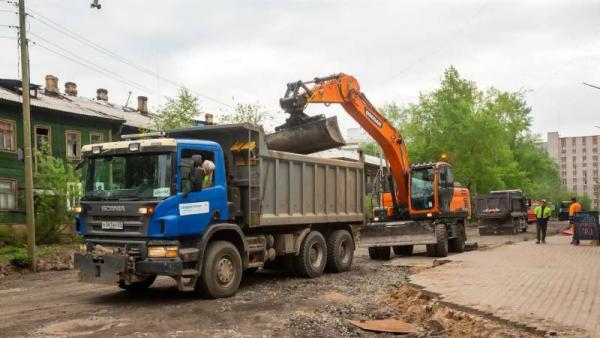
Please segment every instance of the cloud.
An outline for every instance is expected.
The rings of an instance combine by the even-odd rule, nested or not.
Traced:
[[[582,81],[600,83],[600,30],[597,26],[600,3],[592,0],[560,1],[357,1],[186,1],[101,0],[102,10],[91,10],[87,1],[31,0],[27,3],[31,9],[106,48],[161,76],[185,85],[194,91],[229,104],[236,102],[258,102],[271,111],[279,111],[278,100],[283,93],[287,82],[343,71],[355,75],[371,101],[377,105],[393,101],[402,104],[414,102],[420,93],[436,87],[444,70],[452,64],[464,75],[484,88],[491,86],[507,90],[531,89],[528,99],[533,109],[534,131],[542,134],[553,129],[569,135],[598,133],[592,126],[599,123],[600,92],[581,85]],[[42,83],[45,73],[57,74],[62,82],[71,80],[78,83],[82,95],[93,96],[97,87],[108,87],[111,100],[124,104],[130,89],[134,95],[149,95],[151,108],[165,101],[164,96],[176,96],[176,87],[97,52],[30,18],[30,31],[67,49],[83,60],[93,62],[151,90],[146,91],[97,73],[36,46],[31,47],[32,82]],[[0,77],[15,77],[17,66],[16,41],[0,39]],[[316,106],[309,110],[314,113],[338,114],[343,128],[356,126],[340,108]],[[230,108],[201,97],[203,110],[226,114]],[[15,22],[15,17],[3,12],[0,20],[6,24]],[[0,36],[15,33],[2,27]]]

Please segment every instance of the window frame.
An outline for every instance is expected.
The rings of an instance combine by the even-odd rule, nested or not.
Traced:
[[[104,143],[104,134],[101,132],[89,132],[89,144],[98,144],[92,142],[92,137],[95,136],[99,136],[100,141],[97,143]]]
[[[33,130],[34,128],[34,149],[38,150],[37,130],[38,128],[42,129],[46,129],[48,132],[48,154],[51,155],[52,153],[52,130],[50,126],[48,125],[35,124]]]
[[[12,208],[1,208],[0,206],[0,211],[13,211],[18,210],[18,183],[17,179],[13,178],[5,177],[0,177],[0,181],[6,181],[10,182],[13,188],[12,189],[12,193],[14,200],[14,207]]]
[[[13,129],[12,138],[12,143],[13,149],[8,149],[0,148],[0,152],[11,153],[17,153],[18,146],[17,143],[17,133],[18,133],[16,121],[7,119],[0,118],[0,122],[3,122],[11,125]]]
[[[65,133],[65,151],[66,149],[65,155],[67,159],[72,160],[80,160],[82,157],[81,151],[82,143],[81,145],[82,139],[82,135],[81,131],[75,130],[66,130]],[[78,136],[78,142],[79,140],[77,147],[78,156],[74,157],[70,156],[69,151],[69,140],[68,135],[70,134],[77,134]]]

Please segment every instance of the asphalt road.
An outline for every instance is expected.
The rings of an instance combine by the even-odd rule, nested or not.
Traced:
[[[159,278],[155,284],[143,294],[131,294],[112,286],[103,286],[78,283],[75,271],[46,272],[0,281],[0,335],[9,337],[26,336],[75,336],[98,337],[120,336],[137,337],[180,337],[217,336],[226,337],[249,336],[359,336],[368,334],[348,324],[347,319],[382,319],[391,317],[394,311],[387,306],[384,300],[386,293],[406,282],[410,269],[402,264],[403,258],[396,258],[390,262],[369,261],[365,249],[357,250],[352,271],[339,274],[327,274],[317,279],[303,279],[291,277],[279,272],[263,271],[245,278],[238,294],[233,299],[203,300],[190,293],[179,292],[171,278]],[[469,229],[469,242],[477,242],[480,247],[491,247],[535,237],[534,231],[512,236],[491,236],[479,237],[475,229]]]

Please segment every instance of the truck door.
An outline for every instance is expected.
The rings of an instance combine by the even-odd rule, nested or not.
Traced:
[[[179,222],[179,235],[198,235],[202,234],[208,225],[215,220],[227,220],[227,199],[223,156],[221,151],[214,151],[202,149],[183,148],[178,150],[178,172]],[[201,155],[203,161],[208,160],[213,162],[215,166],[214,171],[210,177],[203,185],[202,191],[192,191],[191,174],[192,176],[192,155]]]

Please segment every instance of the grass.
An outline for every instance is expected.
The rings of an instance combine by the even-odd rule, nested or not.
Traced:
[[[22,246],[12,246],[11,245],[0,248],[0,264],[6,264],[14,260],[17,264],[24,263],[28,259],[27,248]],[[73,244],[53,244],[51,245],[38,245],[36,249],[36,253],[37,257],[42,257],[50,254],[63,252],[68,249],[73,247]]]

